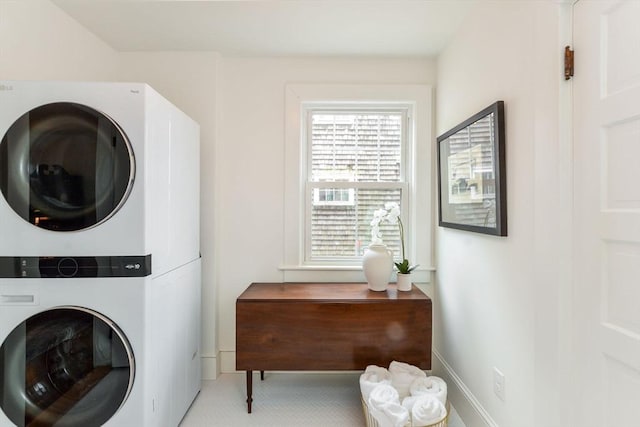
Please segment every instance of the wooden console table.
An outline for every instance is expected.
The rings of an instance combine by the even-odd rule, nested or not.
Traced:
[[[414,286],[410,292],[399,292],[393,284],[384,292],[370,291],[365,283],[252,283],[236,300],[236,370],[246,370],[247,390],[247,409],[251,414],[252,394],[252,371],[279,370],[309,371],[332,370],[363,370],[369,365],[388,366],[392,360],[406,362],[424,369],[431,369],[432,311],[431,299]]]

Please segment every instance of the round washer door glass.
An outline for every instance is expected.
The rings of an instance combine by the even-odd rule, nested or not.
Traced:
[[[89,228],[109,219],[123,204],[133,183],[135,164],[130,144],[122,129],[111,119],[102,113],[86,106],[74,103],[53,103],[38,107],[26,113],[16,120],[6,132],[0,144],[0,189],[7,202],[18,215],[32,224],[52,231],[71,231]]]
[[[103,425],[114,415],[127,399],[133,384],[135,368],[133,352],[126,338],[110,320],[95,312],[77,307],[60,307],[36,314],[18,325],[7,337],[0,348],[0,406],[5,416],[17,426],[46,426],[67,427],[77,426],[96,427]]]

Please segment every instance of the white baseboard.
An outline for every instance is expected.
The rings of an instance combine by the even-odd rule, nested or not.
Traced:
[[[220,372],[220,368],[219,364],[221,359],[215,355],[207,355],[201,357],[202,377],[203,380],[215,380]]]
[[[219,351],[220,358],[220,368],[219,373],[243,373],[246,371],[239,371],[235,369],[235,359],[236,351]],[[329,370],[314,371],[310,370],[299,371],[291,370],[282,371],[278,370],[270,371],[270,373],[307,374],[343,374],[349,372],[355,372],[353,373],[362,372],[359,370],[348,371],[342,370],[337,370],[333,371]]]
[[[449,400],[467,427],[499,427],[489,414],[453,369],[435,349],[433,349],[434,359],[432,365],[433,374],[442,378],[447,384]]]

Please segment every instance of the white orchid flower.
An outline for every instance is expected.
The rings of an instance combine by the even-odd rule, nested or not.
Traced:
[[[395,264],[399,272],[404,273],[409,273],[418,266],[416,265],[409,265],[409,261],[405,257],[404,227],[401,218],[401,213],[399,204],[396,202],[386,202],[384,208],[374,211],[372,220],[370,224],[372,228],[371,231],[371,244],[383,244],[382,235],[380,229],[380,225],[383,221],[392,224],[397,224],[399,229],[402,255],[402,262]]]
[[[385,210],[390,211],[395,211],[399,212],[400,210],[399,206],[397,202],[388,202],[386,203],[385,204]]]
[[[382,238],[381,240],[382,235],[377,224],[371,228],[371,243],[376,244],[382,244]]]
[[[379,218],[380,220],[384,219],[387,214],[387,210],[385,209],[379,209],[375,211],[374,212],[374,218]]]
[[[387,212],[386,218],[385,219],[388,223],[393,224],[397,224],[399,220],[401,214],[399,205],[395,202],[387,202],[385,205],[385,209]]]

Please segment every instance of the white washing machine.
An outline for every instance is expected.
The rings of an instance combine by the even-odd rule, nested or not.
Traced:
[[[0,236],[0,257],[23,257],[150,256],[152,275],[161,274],[199,258],[199,125],[147,85],[134,83],[32,82],[0,81]]]
[[[200,388],[199,314],[200,310],[200,259],[158,277],[23,279],[0,279],[0,426],[113,427],[174,427],[178,425]]]
[[[199,208],[199,125],[145,84],[119,83],[21,82],[0,80],[0,426],[63,426],[155,427],[176,426],[200,388],[200,307]]]

